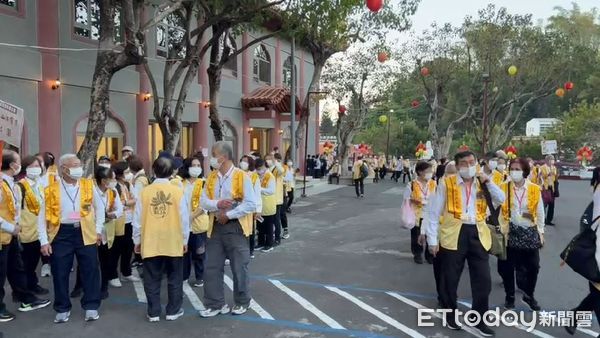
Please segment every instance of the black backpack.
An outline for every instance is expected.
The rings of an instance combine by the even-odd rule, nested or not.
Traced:
[[[367,165],[365,164],[367,163],[362,163],[361,168],[361,178],[365,178],[368,177],[369,173],[369,170]]]

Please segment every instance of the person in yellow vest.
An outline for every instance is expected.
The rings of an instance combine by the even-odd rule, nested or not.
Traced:
[[[534,160],[530,157],[527,157],[527,160],[531,169],[531,170],[530,174],[528,178],[530,182],[538,185],[542,185],[540,183],[539,166],[535,164]]]
[[[49,152],[44,152],[42,155],[45,171],[41,177],[40,176],[40,181],[44,189],[50,184],[57,178],[59,177],[55,163],[55,158],[53,154]]]
[[[0,191],[0,242],[1,246],[0,253],[0,322],[5,322],[15,319],[14,315],[7,310],[4,301],[4,282],[8,279],[12,292],[13,300],[20,303],[18,310],[24,312],[35,310],[49,305],[50,301],[37,298],[28,287],[28,276],[25,270],[19,241],[16,236],[20,234],[22,226],[21,222],[22,212],[21,208],[22,197],[13,177],[19,174],[22,168],[20,157],[16,152],[9,150],[3,150],[2,157]]]
[[[404,191],[404,201],[409,200],[415,213],[417,221],[416,226],[411,229],[411,251],[413,255],[414,262],[418,264],[423,264],[423,256],[424,246],[419,243],[419,237],[421,234],[421,229],[424,219],[427,215],[427,209],[430,199],[435,193],[436,187],[436,183],[433,179],[433,168],[428,162],[420,161],[416,165],[416,170],[417,178],[411,182]],[[425,242],[425,257],[428,263],[433,264],[433,257],[426,248]]]
[[[329,170],[328,180],[328,184],[332,184],[334,178],[336,181],[338,185],[339,183],[339,179],[341,172],[341,167],[338,159],[335,159],[332,165]],[[378,176],[379,169],[377,169],[377,174]]]
[[[258,247],[262,247],[261,252],[267,253],[273,251],[274,237],[274,232],[276,212],[276,181],[275,177],[270,170],[267,169],[265,161],[261,159],[257,159],[255,163],[259,177],[260,187],[261,187],[260,194],[261,204],[262,208],[261,215],[262,222],[259,218],[258,233]]]
[[[276,190],[275,194],[277,203],[277,213],[275,219],[275,239],[274,246],[280,245],[282,236],[284,239],[289,237],[287,220],[287,216],[283,207],[285,200],[285,193],[284,180],[287,174],[286,167],[281,164],[281,154],[275,154],[273,155],[267,155],[265,158],[266,164],[275,177],[276,181]],[[316,162],[320,164],[320,159],[316,158]],[[320,167],[314,169],[320,172]],[[283,237],[282,235],[282,228],[283,229]]]
[[[117,284],[112,275],[112,271],[116,269],[110,255],[115,255],[113,247],[115,239],[116,225],[116,221],[123,213],[123,206],[117,190],[116,191],[117,183],[113,168],[107,168],[104,166],[100,166],[96,169],[94,177],[96,184],[94,191],[94,199],[101,201],[105,215],[105,222],[103,230],[102,243],[98,248],[98,252],[101,274],[101,295],[102,299],[108,298],[108,290],[109,280],[112,287],[122,287],[119,279]]]
[[[190,232],[188,242],[188,251],[184,254],[183,277],[184,282],[189,280],[191,273],[192,265],[194,269],[195,281],[192,285],[195,287],[202,287],[204,283],[203,275],[204,271],[204,260],[206,245],[206,233],[208,229],[208,215],[200,206],[200,200],[205,181],[203,177],[203,172],[201,160],[195,157],[191,157],[184,160],[181,169],[178,171],[183,179],[184,193],[185,199],[190,212]]]
[[[355,191],[357,198],[364,198],[364,181],[366,172],[368,172],[368,165],[363,161],[362,157],[359,157],[353,166],[352,171],[352,176],[355,188]]]
[[[501,188],[507,197],[501,207],[500,218],[501,229],[507,238],[507,260],[498,260],[498,272],[502,278],[506,296],[505,309],[513,309],[515,305],[515,272],[523,273],[523,278],[520,287],[524,290],[523,302],[527,304],[533,312],[541,309],[534,296],[539,270],[539,250],[544,244],[544,211],[541,199],[541,191],[539,186],[530,182],[527,178],[530,172],[529,162],[521,157],[510,161],[510,180],[502,184]],[[523,240],[527,237],[531,238],[535,237],[539,238],[534,244]],[[533,232],[536,236],[528,236],[528,232]]]
[[[253,218],[253,223],[252,232],[249,238],[250,259],[254,259],[254,249],[262,249],[262,246],[256,247],[256,230],[256,225],[257,219],[261,219],[262,208],[261,191],[261,183],[259,178],[259,174],[255,171],[255,161],[253,157],[246,155],[241,158],[240,163],[240,167],[248,176],[252,182],[257,203],[256,204],[256,209]]]
[[[98,245],[102,244],[102,236],[104,229],[105,214],[102,202],[94,197],[94,181],[83,178],[83,169],[80,161],[75,154],[64,154],[59,160],[61,178],[50,185],[45,190],[45,196],[46,204],[45,208],[46,226],[39,229],[41,248],[42,254],[47,256],[52,255],[51,262],[55,298],[54,307],[56,312],[55,323],[63,323],[68,321],[70,316],[71,304],[69,297],[69,279],[74,256],[77,258],[78,266],[81,270],[81,276],[84,292],[81,304],[85,312],[85,321],[91,321],[99,319],[98,309],[101,302],[99,269],[98,264]]]
[[[39,212],[44,209],[44,194],[40,179],[43,163],[37,157],[29,156],[22,160],[22,169],[26,176],[16,184],[20,188],[21,204],[21,210],[19,224],[21,227],[19,238],[22,248],[22,255],[25,271],[27,275],[27,289],[36,294],[41,295],[48,294],[50,291],[40,286],[36,271],[41,257],[38,229],[40,224],[45,222],[44,212]]]
[[[403,184],[406,184],[406,178],[408,175],[408,181],[411,182],[411,175],[410,168],[411,164],[409,159],[408,158],[404,158],[403,160],[402,158],[403,172]]]
[[[183,297],[183,257],[187,249],[190,230],[190,215],[188,206],[183,190],[168,182],[173,173],[173,164],[170,159],[162,157],[155,160],[152,167],[156,179],[142,191],[140,198],[136,202],[133,223],[133,239],[135,246],[135,252],[141,254],[143,261],[144,276],[143,280],[146,297],[148,302],[147,315],[149,322],[156,322],[160,320],[161,310],[160,293],[163,276],[167,274],[168,296],[168,302],[166,308],[166,321],[173,321],[181,317],[185,313],[182,307]]]
[[[488,251],[491,247],[491,234],[485,222],[488,208],[483,189],[487,189],[491,196],[492,204],[499,205],[504,202],[504,195],[501,189],[497,186],[483,173],[477,173],[477,160],[475,154],[469,150],[456,154],[454,159],[457,165],[459,175],[450,176],[441,180],[429,210],[430,212],[426,234],[430,252],[435,256],[440,255],[442,289],[441,302],[443,307],[452,310],[446,315],[447,325],[450,329],[459,329],[460,325],[456,320],[455,311],[457,307],[457,289],[464,266],[465,261],[468,261],[471,278],[471,286],[473,302],[472,309],[482,316],[488,309],[488,299],[491,288],[491,282]],[[495,335],[491,329],[482,322],[475,328],[483,335],[488,336]]]
[[[544,203],[546,214],[545,225],[554,226],[553,219],[554,215],[555,203],[555,198],[557,194],[558,171],[555,165],[555,160],[553,155],[547,155],[545,158],[545,164],[539,168],[539,178],[541,182],[543,191],[547,191],[550,193],[544,193],[550,197]]]
[[[293,203],[294,199],[294,193],[296,181],[295,173],[297,168],[294,168],[293,161],[290,159],[288,159],[286,165],[287,163],[287,173],[285,183],[286,181],[286,194],[287,198],[286,203],[284,206],[286,212],[291,214],[291,207]],[[286,238],[285,235],[286,235],[284,232],[284,238]],[[289,234],[287,237],[289,238]]]
[[[132,171],[133,176],[131,180],[132,189],[131,190],[132,194],[136,201],[140,198],[142,190],[149,185],[149,179],[144,169],[143,163],[140,157],[134,155],[130,155],[127,160],[131,173]],[[134,252],[134,259],[132,263],[132,267],[138,267],[142,266],[142,260],[140,255]]]
[[[235,305],[232,310],[233,314],[239,315],[246,312],[251,300],[249,286],[248,265],[250,260],[248,238],[252,232],[253,214],[256,210],[256,196],[250,178],[241,170],[234,167],[233,160],[233,149],[227,142],[219,141],[212,146],[210,164],[215,170],[211,172],[207,179],[201,199],[201,207],[208,211],[210,216],[205,266],[204,304],[207,309],[199,312],[201,317],[213,317],[219,314],[225,314],[231,311],[225,302],[223,285],[225,259],[229,257],[233,280],[233,293]]]
[[[125,161],[121,161],[114,164],[112,167],[115,173],[115,177],[117,182],[116,190],[123,208],[123,212],[121,216],[115,220],[115,236],[113,245],[110,252],[110,257],[111,261],[109,275],[109,282],[110,286],[121,287],[121,280],[131,282],[137,282],[141,279],[134,275],[131,266],[131,262],[134,246],[132,238],[132,230],[133,212],[136,202],[136,200],[130,190],[131,188],[130,179],[132,175],[129,169],[129,164]],[[122,276],[119,279],[119,269]]]

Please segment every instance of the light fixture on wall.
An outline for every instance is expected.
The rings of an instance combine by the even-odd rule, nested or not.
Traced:
[[[283,129],[279,129],[278,133],[281,135],[283,135],[284,131]]]
[[[52,82],[51,88],[54,90],[58,89],[60,87],[61,83],[61,81],[57,78],[56,80]]]
[[[202,102],[204,108],[206,109],[210,107],[211,103],[210,101],[201,101],[201,104]]]
[[[143,102],[144,101],[148,101],[152,98],[152,94],[147,91],[142,95]]]
[[[247,127],[247,132],[250,133],[255,129],[251,127],[249,127],[248,129]]]

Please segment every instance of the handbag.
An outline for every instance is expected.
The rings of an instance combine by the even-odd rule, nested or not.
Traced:
[[[597,225],[595,229],[589,227],[585,229],[580,233],[574,237],[560,255],[561,259],[576,272],[591,282],[600,282],[600,271],[595,256],[597,248],[596,247],[596,234],[598,227]],[[592,224],[596,222],[600,217],[600,216],[593,220]]]
[[[582,232],[586,229],[591,227],[593,223],[593,216],[594,202],[592,201],[587,207],[582,215],[580,219],[580,232]]]
[[[410,230],[416,226],[416,216],[409,199],[406,199],[403,203],[401,210],[401,225],[405,228]]]
[[[542,190],[542,199],[544,204],[549,204],[554,202],[554,193],[549,189],[544,189],[546,190]]]
[[[509,225],[509,233],[507,246],[511,248],[519,249],[524,250],[533,250],[540,249],[542,245],[540,237],[537,226],[527,228],[515,225],[511,222]],[[510,182],[508,183],[509,199],[509,221],[511,218],[512,209],[510,202]]]
[[[487,225],[490,231],[491,239],[491,248],[489,252],[492,255],[496,256],[500,260],[507,260],[506,240],[505,236],[500,230],[499,220],[500,206],[496,211],[493,207],[493,204],[491,199],[491,195],[486,185],[479,180],[479,182],[486,200],[486,204],[487,204],[490,212],[490,216],[486,220]]]

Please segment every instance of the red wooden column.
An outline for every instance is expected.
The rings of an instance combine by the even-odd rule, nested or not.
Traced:
[[[274,127],[271,131],[270,136],[270,143],[271,149],[269,149],[269,152],[273,150],[276,147],[281,148],[281,140],[282,136],[279,132],[281,128],[281,117],[279,113],[275,111],[270,114],[275,117],[273,118],[274,122]],[[286,151],[280,148],[280,153],[282,153]]]
[[[61,155],[61,88],[52,89],[52,83],[58,79],[60,80],[59,57],[59,52],[55,50],[40,49],[41,61],[41,80],[38,84],[38,114],[39,136],[39,152],[50,151],[57,157]],[[37,1],[38,41],[39,46],[55,48],[59,47],[59,7],[58,0]]]
[[[250,78],[253,76],[250,73],[250,54],[248,48],[242,52],[242,96],[249,94],[250,86]],[[250,151],[250,147],[251,137],[248,131],[250,126],[249,121],[249,114],[247,110],[242,106],[242,111],[243,129],[239,136],[239,142],[242,142],[243,146],[243,153],[247,155]],[[247,32],[244,32],[242,36],[242,46],[247,46],[249,38]]]

